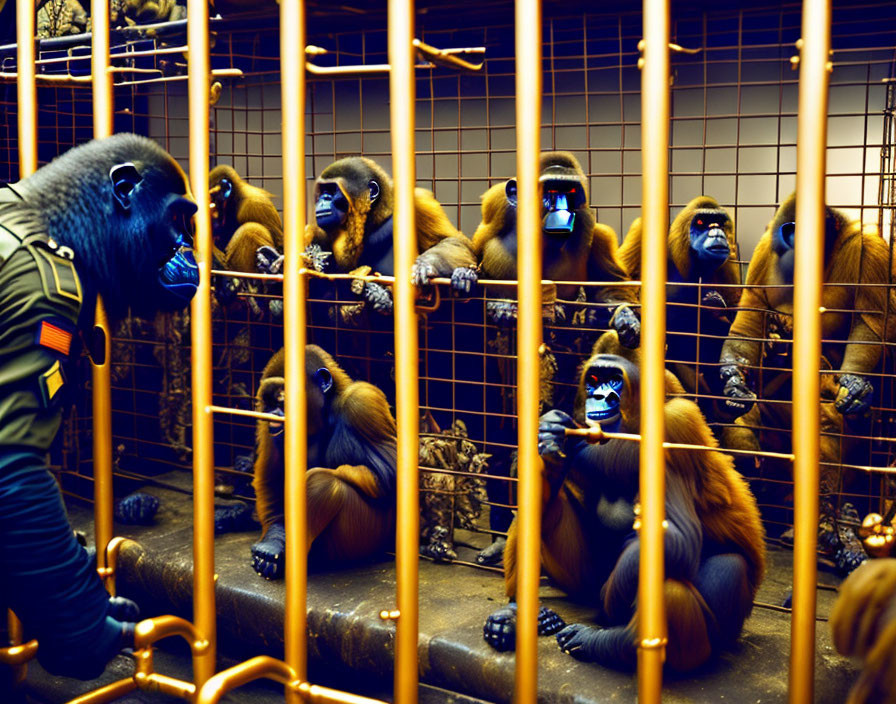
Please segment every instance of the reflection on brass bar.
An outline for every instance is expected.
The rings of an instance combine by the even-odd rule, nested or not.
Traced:
[[[482,70],[484,62],[473,64],[457,57],[456,53],[463,53],[476,51],[471,49],[467,50],[458,49],[448,50],[443,50],[429,45],[418,39],[413,39],[413,45],[423,59],[428,60],[437,65],[452,68],[456,68],[473,72]],[[484,48],[480,48],[476,53],[484,53]]]
[[[821,317],[819,311],[822,301],[821,288],[823,257],[825,182],[831,9],[830,0],[804,0],[802,19],[802,56],[799,79],[796,192],[797,198],[796,220],[801,234],[795,245],[793,354],[793,388],[801,390],[793,398],[794,503],[794,571],[789,700],[793,704],[814,701],[815,618],[816,606],[818,500],[819,482]]]
[[[114,701],[119,698],[138,689],[136,681],[132,678],[128,678],[114,682],[82,695],[68,701],[67,704],[103,704]]]
[[[693,444],[662,442],[663,449],[706,451],[720,452],[726,454],[740,454],[761,457],[768,457],[793,461],[794,454],[749,450],[740,450]],[[600,442],[613,439],[638,442],[642,441],[642,436],[638,434],[613,432],[605,432],[598,427],[590,427],[586,428],[565,428],[565,435],[583,437],[589,442]],[[440,469],[435,471],[444,472],[449,471]]]
[[[35,0],[19,0],[16,6],[17,36],[17,89],[18,111],[18,138],[20,177],[25,178],[37,170],[37,96],[35,78],[36,74],[35,61]]]
[[[111,396],[111,332],[102,298],[97,296],[93,336],[102,335],[103,360],[91,360],[92,376],[94,503],[94,522],[96,549],[98,554],[105,554],[107,546],[113,537],[113,487]],[[109,37],[109,3],[105,0],[91,0],[92,33],[91,60],[93,95],[93,136],[98,140],[113,134],[113,121],[114,101],[111,77],[108,72],[110,44]],[[106,582],[107,589],[114,589],[114,582]]]
[[[306,92],[303,62],[306,39],[305,6],[301,0],[280,0],[280,33],[283,139],[284,256],[289,265],[284,268],[285,428],[284,465],[289,468],[285,478],[285,521],[286,543],[285,567],[286,589],[284,644],[285,659],[295,679],[305,679],[307,665],[306,627],[307,563],[307,512],[306,491],[307,449],[307,419],[305,357],[306,335],[306,286],[302,258],[306,211],[305,139],[304,130]],[[293,690],[286,695],[288,704],[297,704],[299,698]]]
[[[519,495],[517,561],[517,599],[518,607],[514,698],[516,704],[534,703],[537,698],[538,673],[537,642],[538,591],[540,579],[540,533],[542,490],[542,463],[537,451],[540,362],[538,351],[542,344],[542,252],[541,198],[539,194],[540,140],[542,105],[542,10],[540,0],[518,0],[515,5],[515,32],[516,64],[515,68],[518,207],[518,245],[519,258],[517,366],[518,459]]]
[[[644,48],[641,87],[642,142],[642,212],[643,216],[642,273],[641,386],[640,390],[641,430],[639,487],[642,512],[640,532],[638,654],[638,691],[640,704],[656,704],[661,701],[663,664],[665,657],[666,622],[663,595],[664,573],[664,536],[663,527],[665,502],[664,403],[665,294],[669,200],[668,183],[669,115],[669,0],[643,0]]]
[[[273,414],[235,408],[212,405],[208,407],[208,411],[212,413],[217,413],[241,416],[270,421],[275,422],[284,422],[284,417]]]
[[[101,557],[101,566],[97,569],[105,584],[107,590],[112,596],[116,596],[116,586],[115,579],[119,553],[126,539],[119,536],[110,539],[107,543],[105,549],[102,553],[97,552]]]
[[[262,280],[282,282],[284,278],[283,275],[277,274],[266,274],[212,269],[210,273],[214,276],[221,275],[236,278],[256,280]]]
[[[84,84],[92,82],[92,76],[77,76],[65,75],[43,74],[36,74],[33,79],[38,82],[60,84]],[[0,72],[0,81],[5,82],[18,82],[21,75],[23,80],[27,80],[27,74],[15,72]]]
[[[167,615],[142,620],[135,627],[135,650],[147,649],[161,639],[173,636],[180,636],[188,642],[194,655],[199,654],[208,654],[212,649],[212,645],[199,629],[190,622],[175,616]]]
[[[344,66],[326,67],[318,66],[310,62],[306,62],[305,66],[307,71],[313,75],[332,76],[361,75],[369,74],[390,73],[390,68],[389,64],[374,64],[363,66]]]
[[[397,436],[396,586],[397,608],[401,615],[396,624],[394,680],[394,697],[396,704],[415,704],[418,692],[418,561],[419,543],[418,454],[419,432],[418,364],[419,360],[417,317],[414,308],[415,291],[410,274],[417,255],[414,192],[416,184],[414,143],[415,137],[415,83],[413,38],[414,30],[414,0],[388,0],[388,57],[392,69],[390,73],[390,107],[392,162],[394,185],[394,268],[397,274],[393,287],[394,315]]]
[[[37,96],[35,80],[35,5],[33,0],[19,0],[16,9],[17,35],[17,66],[20,76],[17,85],[18,141],[20,178],[25,178],[37,170]],[[5,658],[13,658],[21,661],[8,663],[17,666],[13,676],[16,681],[23,681],[27,673],[27,667],[23,664],[34,656],[37,645],[34,640],[22,646],[22,628],[18,618],[8,611],[9,636],[12,647],[1,651]]]
[[[267,678],[281,683],[288,686],[292,683],[298,684],[298,679],[294,671],[286,663],[269,656],[257,656],[218,673],[211,677],[199,690],[196,700],[196,704],[216,704],[225,693],[260,678]],[[296,0],[281,0],[281,17],[283,13],[283,5],[293,4]]]
[[[195,218],[197,263],[200,271],[200,284],[191,306],[193,458],[193,503],[194,507],[193,548],[194,573],[193,610],[195,627],[208,642],[208,649],[202,654],[193,651],[194,681],[198,689],[214,672],[216,627],[214,580],[214,486],[213,417],[209,409],[212,404],[211,278],[212,242],[208,178],[209,166],[209,55],[208,4],[206,0],[188,0],[187,31],[188,36],[189,164],[192,193],[198,208]]]

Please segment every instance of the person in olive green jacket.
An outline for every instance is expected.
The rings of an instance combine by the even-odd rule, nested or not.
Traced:
[[[182,169],[163,149],[150,140],[128,133],[75,147],[20,182],[0,188],[0,606],[12,609],[23,623],[26,636],[38,638],[38,660],[50,673],[90,680],[99,675],[118,650],[132,646],[137,606],[125,598],[109,598],[85,549],[75,541],[56,482],[47,468],[46,454],[60,424],[71,359],[77,354],[79,339],[91,335],[97,294],[101,295],[111,318],[121,318],[130,310],[142,316],[186,307],[198,287],[198,269],[192,253],[192,217],[196,210]]]

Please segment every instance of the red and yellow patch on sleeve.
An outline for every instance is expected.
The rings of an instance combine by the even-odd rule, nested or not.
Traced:
[[[54,324],[47,321],[42,321],[38,332],[37,341],[39,345],[46,347],[67,356],[70,354],[72,338],[72,333]]]

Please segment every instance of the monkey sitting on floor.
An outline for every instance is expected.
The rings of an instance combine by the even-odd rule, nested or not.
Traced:
[[[639,488],[639,448],[636,442],[614,438],[595,445],[565,434],[567,429],[595,425],[607,432],[639,433],[640,418],[637,352],[627,358],[599,353],[606,341],[602,338],[581,372],[574,419],[558,409],[543,415],[539,427],[539,451],[545,462],[541,560],[545,572],[567,595],[601,606],[601,628],[578,624],[566,625],[552,610],[543,608],[538,621],[540,634],[555,634],[562,650],[581,660],[627,669],[635,666],[637,650],[639,542],[636,517]],[[678,671],[692,670],[738,638],[765,569],[764,531],[755,499],[730,458],[717,451],[666,450],[665,539],[665,580],[663,589],[668,619],[667,665]],[[665,413],[666,442],[718,447],[705,420],[694,402],[670,395],[684,391],[678,381],[667,371]],[[511,605],[491,614],[484,627],[485,640],[501,651],[514,647],[516,610]],[[516,594],[516,523],[511,528],[504,557],[506,593],[512,600]],[[616,338],[615,331],[603,337]]]
[[[88,554],[74,538],[56,481],[46,465],[46,453],[58,430],[79,334],[102,335],[94,327],[95,299],[101,294],[111,321],[120,320],[130,311],[141,318],[186,307],[198,288],[199,271],[192,253],[192,219],[196,210],[185,175],[175,160],[153,141],[131,134],[119,134],[73,148],[19,183],[0,189],[0,546],[0,589],[4,607],[10,607],[23,623],[26,637],[39,639],[38,661],[52,674],[88,679],[100,676],[106,664],[120,649],[133,646],[138,608],[127,599],[109,597]],[[105,341],[94,338],[88,348],[101,355]]]
[[[310,563],[339,565],[372,557],[386,550],[394,542],[396,460],[396,426],[384,394],[368,382],[352,381],[329,354],[316,345],[307,345],[305,357],[308,447],[307,466],[307,546]],[[262,538],[251,547],[254,570],[267,579],[283,577],[286,541],[284,523],[284,425],[260,419],[257,424],[257,452],[253,485],[257,497],[256,511],[263,528]],[[266,364],[257,394],[257,410],[282,416],[284,405],[284,354],[282,349]]]
[[[361,276],[376,274],[391,276],[396,275],[393,259],[393,219],[394,197],[392,180],[378,164],[364,157],[348,157],[330,164],[315,181],[315,223],[305,228],[306,255],[312,267],[321,272],[351,273]],[[468,293],[477,278],[471,242],[451,224],[441,205],[431,192],[418,188],[414,191],[418,257],[410,274],[415,285],[424,286],[435,277],[449,277],[455,290]],[[354,288],[376,312],[387,314],[392,312],[392,297],[387,288],[374,282],[358,279]],[[269,268],[277,272],[283,264],[275,259]]]

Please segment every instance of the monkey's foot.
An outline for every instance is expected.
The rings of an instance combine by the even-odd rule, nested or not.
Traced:
[[[515,324],[518,316],[518,308],[516,302],[510,301],[490,301],[486,303],[486,309],[488,317],[497,325],[502,326],[509,326]]]
[[[419,287],[428,285],[431,279],[438,277],[438,271],[432,264],[428,262],[421,256],[415,262],[412,268],[411,278],[414,285]]]
[[[160,502],[157,497],[141,492],[135,492],[117,502],[114,509],[114,518],[123,524],[150,525],[158,510]]]
[[[216,507],[214,513],[214,530],[215,534],[219,534],[249,530],[254,527],[254,522],[252,519],[252,512],[247,503],[242,502],[238,502],[230,505]]]
[[[256,267],[259,273],[277,275],[282,273],[284,260],[284,256],[271,246],[263,245],[256,250]]]
[[[835,408],[843,415],[859,414],[863,413],[869,409],[873,393],[873,385],[863,377],[853,374],[840,374],[839,379],[839,390],[835,402]]]
[[[119,621],[123,621],[134,622],[139,620],[140,616],[140,610],[138,605],[133,601],[124,597],[118,596],[114,596],[109,598],[107,606],[107,615]]]
[[[460,267],[454,269],[451,275],[451,285],[453,289],[459,293],[466,295],[470,294],[474,286],[478,281],[478,268],[474,267]]]
[[[559,647],[564,652],[581,661],[590,662],[597,660],[596,653],[596,641],[604,629],[578,624],[570,624],[561,630],[556,636]]]
[[[365,299],[372,307],[375,312],[384,315],[390,315],[393,311],[393,301],[391,293],[386,287],[376,283],[368,281],[364,286],[363,295]]]
[[[501,652],[515,649],[515,629],[517,609],[517,603],[511,603],[488,616],[483,628],[483,636],[487,643]],[[538,635],[542,636],[555,634],[566,626],[562,618],[551,609],[541,606],[538,615]]]
[[[279,299],[271,299],[268,304],[268,308],[272,318],[277,319],[277,320],[282,319],[283,313],[283,301]]]
[[[506,538],[500,537],[493,541],[490,545],[479,552],[476,558],[477,563],[483,565],[497,565],[502,562],[504,549],[506,545]]]
[[[252,545],[251,550],[253,558],[253,567],[258,574],[268,580],[282,578],[284,571],[285,549],[286,545],[284,524],[274,523],[260,541]]]
[[[640,332],[641,326],[639,318],[631,308],[627,305],[620,305],[617,308],[610,322],[612,327],[616,330],[621,344],[630,349],[638,347],[640,340]]]
[[[511,651],[515,649],[516,603],[507,606],[489,615],[483,627],[483,638],[492,647],[501,652]]]

